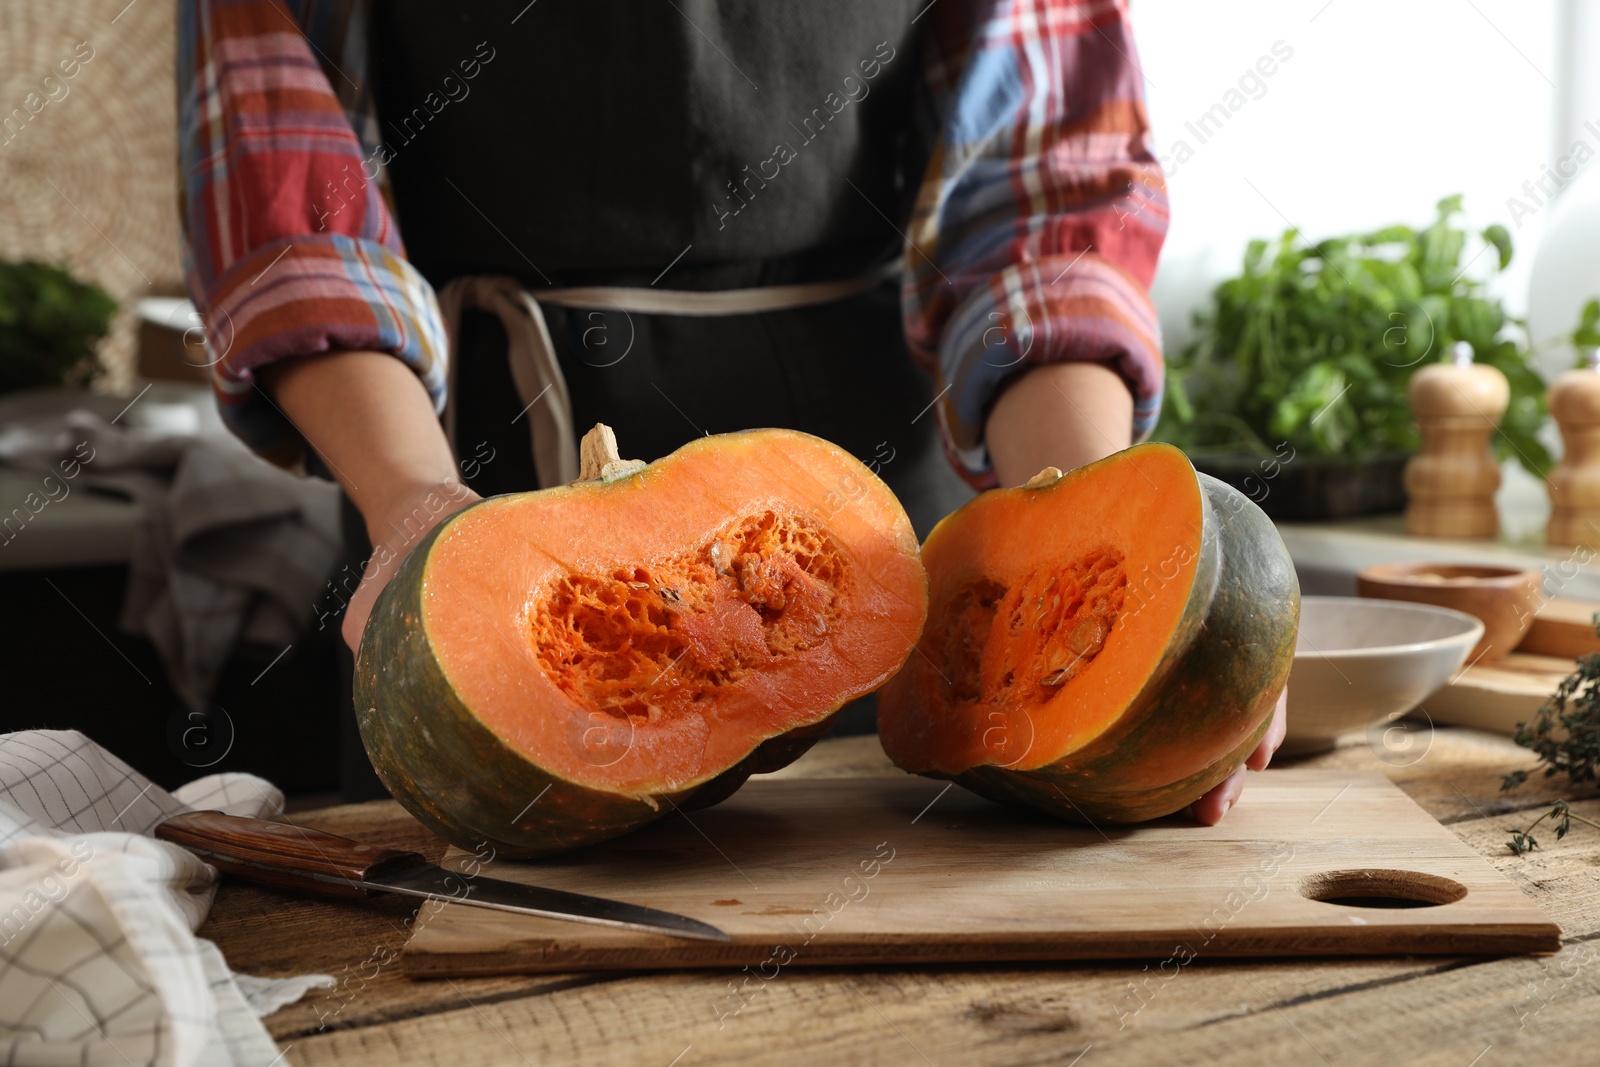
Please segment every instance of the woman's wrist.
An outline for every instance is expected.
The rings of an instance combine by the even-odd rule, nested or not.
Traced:
[[[394,356],[377,352],[343,351],[280,361],[260,369],[258,381],[318,454],[375,531],[412,510],[412,505],[437,490],[457,497],[462,491],[455,459],[433,407],[433,402],[416,373]]]
[[[481,498],[457,478],[428,481],[420,479],[399,482],[385,489],[377,500],[365,503],[358,501],[376,558],[383,547],[397,559],[401,558],[439,522]]]
[[[991,462],[1002,486],[1019,486],[1048,465],[1068,471],[1127,447],[1132,443],[1133,398],[1126,384],[1115,372],[1097,363],[1055,363],[1036,366],[1021,373],[1009,383],[993,405],[985,425],[985,438]]]

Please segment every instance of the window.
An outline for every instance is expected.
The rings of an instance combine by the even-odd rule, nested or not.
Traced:
[[[1218,280],[1237,271],[1246,240],[1276,235],[1292,223],[1312,238],[1398,222],[1425,224],[1439,198],[1460,191],[1475,226],[1500,221],[1512,230],[1517,252],[1501,293],[1514,314],[1526,308],[1529,266],[1548,212],[1531,201],[1523,188],[1565,155],[1581,134],[1600,151],[1600,71],[1581,63],[1583,42],[1600,42],[1600,12],[1578,0],[1230,0],[1134,0],[1132,8],[1158,153],[1169,166],[1173,224],[1154,290],[1171,350],[1188,340],[1191,316]],[[1507,200],[1514,196],[1532,209],[1514,219]]]

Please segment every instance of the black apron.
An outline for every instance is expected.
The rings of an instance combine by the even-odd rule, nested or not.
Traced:
[[[411,260],[437,289],[463,274],[510,274],[529,289],[598,285],[714,290],[848,278],[895,259],[924,164],[911,133],[920,56],[913,19],[926,0],[816,0],[787,6],[712,0],[538,0],[533,4],[388,0],[374,5],[371,67],[396,215]],[[779,425],[824,436],[875,468],[901,497],[920,536],[969,494],[938,454],[930,380],[908,359],[897,281],[860,295],[809,308],[708,318],[545,307],[545,314],[580,432],[601,420],[615,427],[623,456],[652,460],[703,434]],[[505,333],[493,315],[466,311],[457,341],[456,448],[467,484],[484,496],[536,487],[527,431],[507,365]],[[840,732],[871,731],[870,703],[842,715]]]

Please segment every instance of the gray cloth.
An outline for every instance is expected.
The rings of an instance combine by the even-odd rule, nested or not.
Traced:
[[[129,581],[119,625],[150,640],[156,646],[173,687],[192,710],[204,707],[231,655],[242,642],[283,651],[299,637],[339,555],[338,492],[333,484],[294,475],[263,462],[226,434],[182,434],[123,428],[88,410],[23,412],[8,402],[8,416],[0,433],[0,463],[28,469],[55,471],[61,460],[84,459],[74,485],[125,494],[138,505],[141,517],[131,548]]]

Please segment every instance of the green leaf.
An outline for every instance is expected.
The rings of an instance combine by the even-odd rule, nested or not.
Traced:
[[[1501,224],[1493,224],[1485,229],[1482,235],[1484,239],[1496,249],[1499,257],[1498,269],[1502,271],[1508,267],[1512,259],[1513,252],[1512,241],[1509,231]]]
[[[1168,388],[1168,395],[1175,415],[1179,421],[1186,424],[1194,421],[1195,411],[1187,395],[1187,391],[1182,379],[1173,379],[1169,377]]]
[[[1416,235],[1415,230],[1408,226],[1398,224],[1385,227],[1366,235],[1360,239],[1364,244],[1373,245],[1398,244],[1408,246],[1414,242]]]
[[[1581,313],[1579,323],[1571,336],[1572,345],[1579,349],[1600,347],[1600,299],[1592,299],[1585,304]]]

